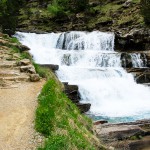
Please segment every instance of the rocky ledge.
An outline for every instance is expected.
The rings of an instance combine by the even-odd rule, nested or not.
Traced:
[[[113,124],[107,123],[100,121],[94,122],[94,125],[95,131],[97,135],[103,143],[107,145],[108,149],[115,150],[125,150],[123,149],[130,150],[149,150],[150,148],[150,120],[138,120],[140,121],[124,123]],[[102,124],[103,123],[105,124]]]

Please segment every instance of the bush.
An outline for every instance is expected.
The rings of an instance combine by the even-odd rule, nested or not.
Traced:
[[[53,0],[51,5],[48,5],[48,9],[51,14],[55,17],[60,17],[60,18],[65,16],[65,14],[66,16],[69,11],[69,13],[72,12],[79,12],[84,10],[88,8],[89,0]]]
[[[144,20],[146,24],[150,24],[150,0],[141,0],[141,11],[142,15],[144,18]]]
[[[62,7],[60,6],[56,3],[49,5],[48,6],[48,10],[53,16],[54,17],[63,17],[65,13]]]

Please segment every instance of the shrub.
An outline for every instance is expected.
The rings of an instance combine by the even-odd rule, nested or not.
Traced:
[[[48,5],[48,10],[53,16],[54,17],[62,17],[65,13],[62,7],[57,4],[58,3],[55,3]]]

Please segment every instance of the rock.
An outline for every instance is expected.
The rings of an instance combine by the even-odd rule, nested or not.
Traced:
[[[30,50],[30,48],[24,45],[19,45],[19,48],[21,52],[28,51]]]
[[[20,66],[26,66],[31,64],[30,60],[28,59],[23,59],[19,61],[18,64]]]
[[[136,82],[139,83],[150,83],[150,72],[144,72],[146,73],[142,73],[136,77],[135,78]]]
[[[40,80],[40,78],[39,74],[30,74],[30,81],[35,82],[36,82]]]
[[[21,66],[20,69],[21,72],[25,72],[33,74],[37,74],[36,73],[34,66],[30,65],[26,66]]]
[[[143,29],[144,28],[140,29],[135,29],[135,28],[133,29],[128,33],[124,35],[120,34],[122,33],[116,32],[115,35],[116,35],[115,38],[116,49],[122,50],[126,51],[124,50],[133,50],[131,51],[136,50],[136,51],[141,50],[149,50],[150,48],[150,29],[147,28]]]
[[[96,127],[96,131],[98,135],[99,138],[104,140],[106,142],[110,142],[118,140],[123,140],[131,137],[132,136],[143,135],[145,134],[144,130],[143,130],[137,125],[127,125],[115,124],[107,125],[103,124],[105,125],[97,125]]]
[[[39,64],[40,66],[49,68],[53,71],[55,71],[59,69],[59,65],[49,64]]]
[[[104,120],[100,120],[93,122],[94,125],[105,124],[103,123],[108,123],[108,121]]]
[[[122,53],[121,55],[121,59],[122,67],[127,68],[131,68],[133,66],[132,63],[132,59],[130,54],[128,53]]]
[[[3,39],[0,39],[0,45],[4,45],[9,44],[9,42]]]
[[[78,103],[76,104],[79,109],[81,112],[82,113],[84,113],[90,110],[91,104],[89,103],[84,104]]]
[[[123,5],[124,8],[128,8],[128,7],[132,6],[133,1],[131,0],[127,0]]]
[[[78,90],[78,86],[76,85],[68,85],[68,83],[65,83],[64,86],[65,90],[64,88],[64,92],[68,97],[68,98],[72,100],[72,102],[77,103],[78,103],[80,98],[79,95]]]

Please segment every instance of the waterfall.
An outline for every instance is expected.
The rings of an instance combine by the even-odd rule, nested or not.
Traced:
[[[59,69],[56,73],[58,77],[61,81],[69,82],[69,84],[75,84],[79,86],[79,91],[82,103],[86,102],[91,103],[91,110],[87,113],[95,119],[99,119],[103,118],[113,122],[118,121],[118,122],[123,121],[133,121],[137,119],[142,119],[150,117],[150,89],[142,85],[137,84],[134,80],[132,74],[128,74],[125,69],[121,68],[123,62],[125,66],[127,62],[128,57],[122,57],[121,54],[114,51],[114,33],[105,33],[97,31],[91,32],[87,32],[71,31],[73,32],[55,33],[44,34],[24,33],[18,32],[15,36],[24,44],[31,48],[30,53],[34,56],[34,60],[38,63],[43,64],[59,64]],[[132,53],[134,54],[129,54],[132,67],[146,67],[146,59],[144,55],[142,57],[140,54]]]
[[[147,60],[145,55],[143,53],[143,56],[142,55],[137,53],[132,53],[134,54],[129,54],[131,55],[133,67],[137,68],[140,67],[146,67],[147,64]],[[141,58],[143,57],[143,59]]]

